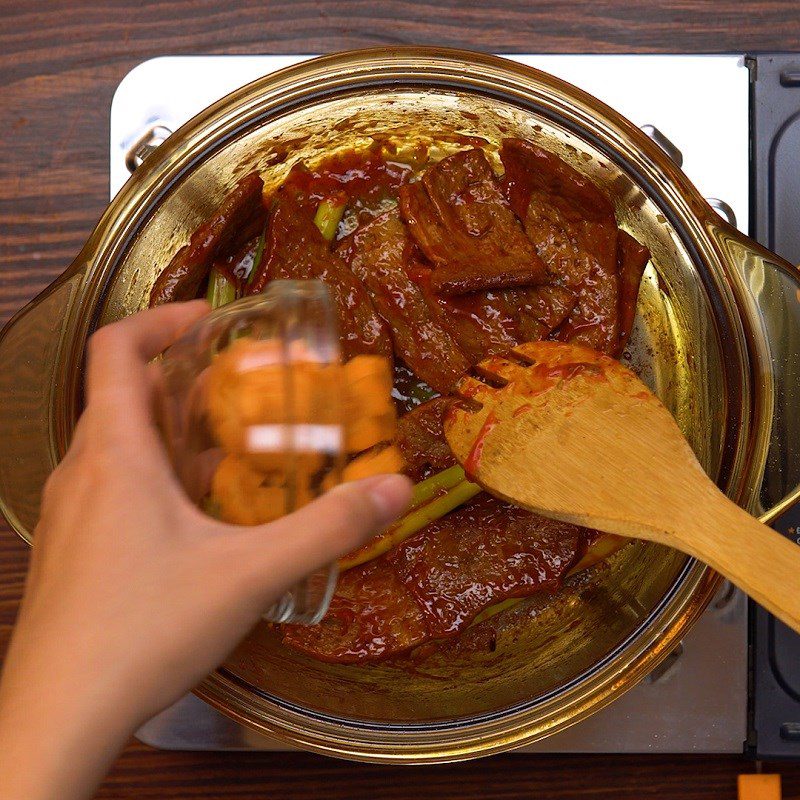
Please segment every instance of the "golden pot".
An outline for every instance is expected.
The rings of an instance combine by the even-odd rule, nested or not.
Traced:
[[[423,139],[444,154],[479,136],[492,155],[505,135],[533,138],[592,178],[613,199],[620,224],[651,249],[652,259],[642,286],[632,348],[632,364],[671,409],[707,471],[731,498],[770,521],[800,482],[800,461],[788,448],[800,430],[800,415],[794,413],[800,381],[800,279],[795,269],[722,221],[677,167],[639,129],[591,96],[545,73],[495,57],[433,48],[389,48],[343,53],[312,60],[257,80],[213,105],[177,131],[145,161],[112,202],[77,259],[63,275],[10,322],[0,335],[0,505],[11,525],[27,540],[36,523],[42,484],[66,450],[81,405],[82,367],[87,337],[96,327],[145,306],[154,278],[193,229],[242,175],[257,167],[269,185],[278,185],[295,159],[313,159],[333,149],[362,146],[379,137],[407,143]],[[430,762],[468,758],[509,749],[552,734],[600,709],[645,676],[673,649],[711,598],[719,580],[708,568],[678,553],[652,544],[635,543],[615,555],[608,566],[585,575],[551,604],[534,597],[509,615],[493,652],[466,653],[456,648],[407,665],[342,666],[321,664],[282,647],[267,625],[260,626],[196,693],[244,725],[308,749],[349,758],[390,762]]]

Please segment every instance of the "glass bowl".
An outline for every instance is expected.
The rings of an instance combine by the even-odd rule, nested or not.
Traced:
[[[273,281],[263,294],[232,302],[204,317],[167,349],[159,360],[159,423],[176,473],[190,498],[208,513],[231,523],[246,525],[264,524],[296,510],[340,482],[345,452],[345,415],[337,322],[327,287],[319,281]],[[326,612],[339,572],[335,563],[292,586],[263,616],[271,623],[316,624]]]

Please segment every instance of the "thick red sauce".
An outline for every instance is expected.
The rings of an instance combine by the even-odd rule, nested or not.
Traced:
[[[301,164],[293,167],[281,189],[299,191],[314,208],[321,200],[338,199],[346,200],[348,205],[346,223],[349,217],[351,227],[363,222],[385,210],[391,203],[396,202],[400,187],[410,181],[414,174],[411,167],[402,163],[386,159],[380,147],[360,151],[350,150],[328,157],[310,169]]]
[[[496,425],[497,421],[494,412],[489,412],[476,438],[464,463],[464,469],[467,476],[472,476],[476,475],[483,453],[486,438]]]
[[[550,364],[544,363],[535,365],[525,370],[524,378],[518,382],[518,393],[533,396],[557,387],[578,377],[594,381],[602,381],[606,380],[605,372],[600,364],[594,363],[577,362],[565,364]]]

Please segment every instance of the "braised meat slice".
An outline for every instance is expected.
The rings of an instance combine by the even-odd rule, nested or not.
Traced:
[[[397,209],[392,209],[358,228],[353,235],[343,242],[340,252],[346,258],[353,273],[365,286],[378,313],[388,324],[396,355],[421,379],[438,392],[447,392],[471,365],[451,333],[438,321],[427,304],[419,286],[410,279],[408,271],[411,244],[408,234]]]
[[[514,311],[521,341],[533,341],[545,338],[568,318],[577,303],[577,294],[567,287],[556,285],[546,285],[537,287],[507,290],[502,293],[503,298]]]
[[[487,356],[502,353],[519,343],[515,310],[502,298],[502,292],[486,291],[454,296],[446,296],[435,293],[431,284],[433,272],[430,267],[414,262],[408,271],[423,293],[428,306],[439,323],[452,334],[472,365]]]
[[[326,615],[318,626],[284,626],[284,643],[328,662],[353,663],[374,661],[397,655],[428,640],[450,638],[466,628],[482,609],[511,597],[523,597],[539,591],[556,591],[582,547],[582,529],[570,524],[554,521],[522,510],[484,494],[470,504],[440,519],[375,561],[344,573]]]
[[[503,183],[506,196],[511,206],[524,223],[526,233],[546,265],[551,279],[577,293],[577,303],[559,333],[559,338],[589,346],[609,354],[615,353],[619,342],[619,284],[617,270],[617,228],[612,205],[591,182],[558,157],[523,139],[505,139],[500,154],[506,170]]]
[[[454,465],[456,461],[444,436],[443,422],[445,413],[451,401],[445,397],[437,397],[422,404],[400,417],[397,424],[396,442],[407,464],[406,472],[416,480],[420,480],[433,472],[437,472]]]
[[[507,598],[524,596],[540,590],[555,590],[575,559],[580,547],[580,530],[577,526],[544,518],[484,494],[467,506],[429,525],[422,535],[417,535],[387,554],[387,559],[422,609],[431,634],[438,638],[453,635],[470,623],[484,607]]]
[[[420,182],[400,187],[400,202],[402,215],[417,243],[434,268],[431,281],[433,290],[439,294],[454,295],[481,290],[540,284],[546,281],[546,269],[505,200],[483,150],[473,149],[452,154],[426,170]]]
[[[628,342],[634,321],[639,290],[644,270],[650,258],[649,250],[626,232],[620,229],[618,239],[618,263],[620,287],[619,326],[619,343],[615,355],[620,356]]]
[[[158,277],[151,291],[150,307],[170,302],[190,300],[196,297],[211,268],[212,264],[219,254],[235,241],[242,230],[263,224],[264,211],[262,201],[263,180],[254,172],[244,177],[226,197],[210,218],[199,226],[192,235],[188,244],[181,248]]]
[[[282,279],[296,280],[319,279],[327,284],[337,312],[342,353],[346,360],[357,354],[378,354],[392,358],[391,338],[385,324],[376,311],[365,288],[340,257],[333,252],[294,193],[284,192],[278,195],[271,211],[265,239],[264,253],[258,270],[248,290],[249,295],[261,292],[271,280]]]
[[[429,638],[427,626],[414,597],[395,572],[386,568],[385,556],[345,572],[340,576],[327,613],[319,624],[313,626],[285,625],[281,627],[284,643],[319,660],[331,663],[354,663],[376,661],[407,650]]]

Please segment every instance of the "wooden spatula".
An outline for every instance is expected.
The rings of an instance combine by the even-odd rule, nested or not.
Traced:
[[[726,497],[705,474],[670,413],[631,371],[610,358],[584,347],[553,342],[521,344],[507,357],[492,357],[478,364],[477,373],[483,380],[465,376],[456,388],[462,400],[451,408],[445,421],[446,439],[469,477],[493,494],[543,515],[620,535],[660,542],[696,557],[724,575],[791,627],[800,632],[800,548],[746,513]]]

